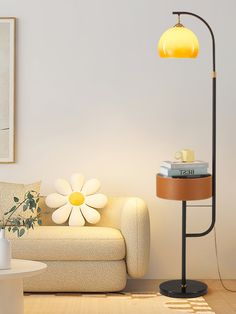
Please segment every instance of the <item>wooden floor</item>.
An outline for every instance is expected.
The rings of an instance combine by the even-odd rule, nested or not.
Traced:
[[[156,314],[186,314],[186,308],[189,310],[188,313],[203,314],[202,309],[207,313],[212,314],[214,313],[212,311],[208,311],[209,307],[208,306],[203,298],[199,298],[197,303],[191,303],[187,301],[176,304],[176,302],[169,304],[169,298],[155,293],[149,294],[138,293],[134,294],[130,292],[126,294],[122,293],[112,293],[88,294],[68,293],[36,295],[32,294],[24,297],[24,314]],[[182,311],[183,307],[185,311]]]
[[[208,294],[204,296],[205,300],[209,305],[215,312],[217,314],[236,314],[236,293],[230,292],[225,290],[222,286],[219,280],[201,280],[208,285],[209,290]],[[150,292],[157,291],[159,286],[160,282],[159,280],[128,280],[127,286],[125,290],[135,292]],[[236,290],[236,280],[225,280],[224,282],[227,288],[234,290]]]
[[[46,313],[50,314],[55,313],[84,313],[91,314],[90,308],[94,306],[94,310],[91,313],[101,313],[105,314],[120,313],[129,314],[134,313],[136,314],[145,313],[149,314],[154,313],[167,313],[172,314],[173,310],[158,304],[153,297],[159,290],[160,280],[128,280],[125,292],[129,292],[125,295],[120,294],[120,298],[117,303],[117,298],[118,294],[105,298],[105,307],[101,312],[99,306],[102,295],[98,294],[93,295],[94,299],[84,298],[71,298],[68,303],[68,297],[74,296],[76,293],[57,293],[53,295],[43,295],[31,294],[26,294],[25,303],[25,314],[31,314]],[[236,314],[236,293],[226,291],[222,286],[219,280],[201,280],[208,285],[209,291],[204,297],[208,304],[216,314]],[[225,280],[224,283],[226,287],[232,290],[236,290],[236,280]],[[59,296],[56,303],[57,309],[52,311],[52,309],[55,304],[55,299]],[[138,299],[133,298],[134,294],[138,295]],[[46,308],[46,312],[42,312],[42,308]],[[167,301],[161,299],[160,302],[164,303]],[[66,306],[66,310],[63,310],[63,306]],[[130,299],[127,303],[125,298]],[[145,293],[145,297],[141,295]],[[134,308],[136,312],[132,312]]]
[[[206,280],[205,282],[208,284],[209,288],[209,293],[204,297],[209,305],[215,310],[216,314],[232,314],[236,313],[236,293],[231,292],[227,291],[223,288],[218,280]],[[236,280],[225,280],[224,283],[228,289],[236,290]]]

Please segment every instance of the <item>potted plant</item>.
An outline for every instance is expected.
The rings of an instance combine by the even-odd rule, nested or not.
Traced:
[[[9,209],[4,212],[4,216],[0,220],[0,269],[10,269],[11,249],[9,240],[5,238],[5,230],[8,229],[8,231],[16,234],[18,238],[22,237],[26,230],[33,229],[35,224],[41,225],[42,223],[40,216],[41,209],[38,207],[39,197],[39,193],[32,191],[28,191],[22,200],[15,196],[13,198],[14,205]],[[22,217],[22,212],[26,213]]]

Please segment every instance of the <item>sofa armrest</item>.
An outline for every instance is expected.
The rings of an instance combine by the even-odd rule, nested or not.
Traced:
[[[125,239],[126,247],[126,255],[127,271],[130,276],[134,278],[138,278],[144,276],[147,270],[149,262],[150,246],[150,228],[149,215],[147,207],[145,203],[142,199],[133,197],[134,198],[128,198],[124,205],[121,215],[121,231]]]

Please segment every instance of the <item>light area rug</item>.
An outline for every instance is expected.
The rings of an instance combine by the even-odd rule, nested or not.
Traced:
[[[204,314],[215,314],[203,297],[191,299],[175,299],[166,297],[159,294],[160,293],[154,294],[140,293],[136,294],[128,293],[109,293],[107,294],[32,294],[24,296],[24,305],[25,307],[24,314],[151,314],[155,313],[160,314],[185,314],[189,313]]]

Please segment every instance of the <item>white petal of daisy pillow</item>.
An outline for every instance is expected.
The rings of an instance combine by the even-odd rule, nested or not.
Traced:
[[[53,208],[57,208],[52,215],[52,219],[56,224],[60,224],[65,223],[69,218],[69,226],[82,226],[85,224],[85,220],[92,224],[96,224],[100,219],[100,213],[96,210],[102,208],[106,206],[107,202],[107,197],[103,194],[97,193],[101,185],[99,180],[95,179],[91,179],[85,182],[83,174],[76,173],[71,176],[70,183],[63,179],[57,179],[55,183],[55,188],[57,193],[49,194],[46,198],[46,202],[47,206]]]

